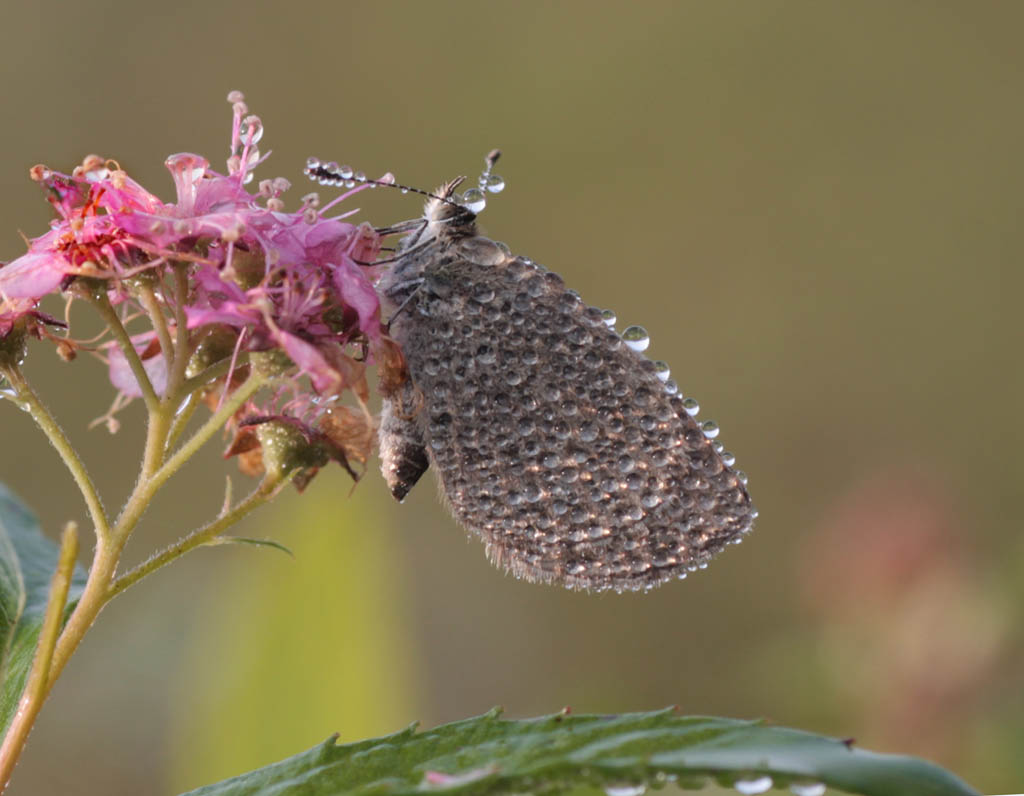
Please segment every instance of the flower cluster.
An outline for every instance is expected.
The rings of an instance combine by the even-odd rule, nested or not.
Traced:
[[[227,173],[216,173],[205,158],[192,154],[176,154],[166,159],[178,196],[167,204],[130,178],[116,163],[91,155],[69,175],[37,165],[31,172],[58,214],[47,233],[30,241],[27,253],[0,268],[0,344],[27,333],[56,340],[69,359],[77,349],[90,348],[107,360],[111,381],[121,394],[114,407],[147,393],[159,400],[179,400],[183,388],[224,386],[210,402],[215,403],[252,368],[273,363],[273,390],[261,405],[248,402],[236,420],[283,418],[310,439],[342,424],[351,438],[353,413],[329,417],[343,391],[354,391],[362,405],[366,399],[365,364],[375,357],[393,361],[396,354],[381,325],[379,300],[373,284],[380,239],[370,225],[355,226],[339,217],[326,217],[315,194],[305,196],[300,210],[286,213],[281,195],[290,185],[282,178],[262,181],[252,191],[253,169],[263,161],[257,145],[264,132],[259,118],[249,115],[241,93],[232,92],[233,126]],[[92,347],[46,328],[60,323],[38,309],[43,297],[59,293],[70,299],[86,299],[106,310],[112,338]],[[363,405],[359,438],[371,436],[373,427]],[[338,198],[338,202],[367,186],[360,186]]]

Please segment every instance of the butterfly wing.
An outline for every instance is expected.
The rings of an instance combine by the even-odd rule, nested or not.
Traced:
[[[510,257],[498,265],[481,265],[460,257],[429,256],[423,282],[390,326],[407,359],[411,380],[400,397],[386,402],[381,445],[390,486],[402,497],[424,470],[423,451],[430,458],[455,517],[484,540],[489,558],[521,578],[585,589],[643,590],[701,567],[727,544],[739,540],[752,526],[754,513],[747,490],[683,406],[682,397],[668,392],[653,363],[626,345],[595,308],[586,306],[556,275],[524,259]]]

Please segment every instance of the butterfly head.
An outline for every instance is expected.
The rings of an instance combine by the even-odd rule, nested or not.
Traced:
[[[402,248],[421,240],[435,240],[441,242],[476,236],[476,213],[458,200],[456,189],[465,181],[465,177],[459,177],[441,186],[425,201],[423,218],[427,226],[422,231],[407,236],[403,241]]]

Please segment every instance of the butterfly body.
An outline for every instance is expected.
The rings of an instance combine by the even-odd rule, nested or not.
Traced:
[[[755,514],[741,477],[731,469],[676,393],[663,382],[654,363],[630,347],[605,322],[601,310],[588,306],[555,274],[477,234],[473,213],[446,200],[455,186],[449,184],[428,202],[422,226],[403,240],[394,266],[377,285],[394,306],[390,332],[405,354],[410,379],[384,402],[380,433],[382,469],[392,493],[401,500],[428,467],[433,467],[455,518],[483,539],[489,558],[518,577],[583,589],[643,590],[703,567],[713,555],[751,530]]]

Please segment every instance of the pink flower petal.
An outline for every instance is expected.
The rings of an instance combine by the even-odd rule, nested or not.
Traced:
[[[345,304],[355,310],[358,316],[360,329],[372,340],[378,338],[381,332],[380,317],[380,303],[378,295],[368,280],[357,266],[347,256],[333,269],[332,277],[339,294]]]
[[[109,362],[108,372],[112,384],[121,392],[131,397],[140,397],[142,392],[133,372],[120,348],[111,344],[107,350]],[[167,381],[167,365],[162,353],[158,354],[143,361],[143,366],[156,393],[162,396],[166,389]],[[147,347],[136,345],[136,349],[140,354]]]
[[[278,329],[273,332],[275,338],[299,369],[308,375],[314,387],[319,394],[332,394],[338,390],[342,380],[341,375],[328,363],[326,359],[314,346],[287,332]]]
[[[54,252],[29,252],[0,269],[0,294],[12,298],[31,298],[37,300],[57,289],[68,270],[68,263]]]

